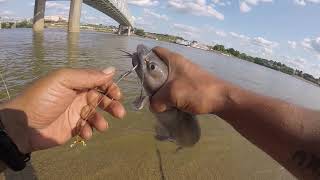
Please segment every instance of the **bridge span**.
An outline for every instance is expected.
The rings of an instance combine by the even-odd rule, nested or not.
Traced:
[[[129,36],[133,27],[133,20],[128,8],[127,0],[71,0],[69,13],[68,30],[70,32],[80,32],[80,26],[81,10],[82,2],[98,10],[112,18],[119,23],[118,35],[126,32]],[[34,13],[33,26],[33,30],[36,32],[43,31],[44,27],[45,5],[47,0],[35,0]]]

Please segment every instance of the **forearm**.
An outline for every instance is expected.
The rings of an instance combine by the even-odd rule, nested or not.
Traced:
[[[317,157],[320,157],[320,151],[319,147],[320,139],[320,116],[318,112],[310,110],[287,103],[283,101],[267,97],[261,96],[234,86],[229,86],[228,97],[228,104],[223,112],[218,113],[218,115],[232,125],[237,131],[272,157],[298,177],[305,179],[318,179],[318,174],[317,169],[320,163]]]

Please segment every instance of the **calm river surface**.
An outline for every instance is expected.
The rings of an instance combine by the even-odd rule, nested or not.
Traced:
[[[134,112],[130,110],[130,103],[139,93],[136,75],[131,75],[119,84],[125,95],[124,102],[129,112],[127,117],[123,121],[118,121],[109,117],[111,126],[109,132],[98,134],[89,142],[88,147],[71,150],[67,145],[47,151],[43,151],[34,153],[32,164],[39,179],[75,179],[84,178],[93,179],[107,177],[111,179],[172,179],[287,179],[291,177],[287,172],[270,158],[241,137],[231,128],[216,116],[201,116],[200,120],[203,128],[203,137],[196,147],[174,154],[174,145],[167,143],[156,143],[152,138],[152,129],[153,117],[146,109],[142,112]],[[122,49],[133,52],[138,44],[142,43],[151,47],[158,45],[165,47],[182,54],[218,76],[248,89],[267,95],[280,98],[309,108],[320,109],[320,88],[285,74],[251,63],[230,57],[168,43],[144,39],[136,37],[130,37],[94,32],[81,32],[81,34],[68,34],[63,30],[46,29],[43,34],[33,34],[30,29],[16,29],[14,30],[0,30],[0,68],[7,82],[11,95],[16,95],[31,82],[53,70],[63,67],[69,67],[104,68],[110,66],[116,67],[119,74],[131,68],[131,60],[123,57],[119,49]],[[1,83],[0,90],[0,100],[6,100],[5,89]]]

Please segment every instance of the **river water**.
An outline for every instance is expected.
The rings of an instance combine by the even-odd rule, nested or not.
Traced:
[[[253,146],[220,119],[214,116],[201,116],[200,119],[203,131],[200,143],[196,147],[174,154],[174,145],[167,143],[158,143],[153,140],[152,135],[153,115],[146,110],[139,112],[130,111],[130,103],[140,93],[136,75],[131,75],[119,84],[125,96],[124,103],[128,109],[128,116],[122,121],[115,120],[107,115],[110,120],[111,127],[108,132],[101,134],[96,134],[87,147],[71,150],[68,145],[53,149],[34,153],[32,162],[35,173],[39,179],[70,179],[86,178],[91,179],[102,178],[107,176],[111,179],[247,179],[285,179],[292,178],[286,171],[269,157]],[[320,109],[320,88],[314,85],[282,73],[248,62],[214,53],[173,44],[135,37],[119,36],[110,34],[94,32],[82,32],[78,34],[68,34],[63,30],[46,29],[43,34],[33,34],[30,29],[17,29],[13,30],[0,30],[0,68],[13,97],[31,82],[53,70],[63,67],[80,67],[101,69],[110,66],[117,67],[118,75],[131,68],[131,60],[124,57],[120,49],[133,52],[138,44],[142,43],[151,47],[158,45],[180,53],[219,77],[256,92],[266,95],[280,98],[290,102],[314,109]],[[1,83],[0,90],[0,99],[5,101],[6,95],[4,87]]]

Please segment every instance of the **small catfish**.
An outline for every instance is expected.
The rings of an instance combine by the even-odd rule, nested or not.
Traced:
[[[178,146],[183,147],[190,147],[194,145],[198,142],[200,138],[201,132],[196,116],[192,114],[182,111],[176,108],[171,109],[161,113],[153,113],[156,117],[156,121],[155,130],[156,133],[155,138],[160,141],[170,141],[175,142]],[[137,66],[135,70],[138,76],[145,91],[148,95],[144,95],[142,90],[139,97],[134,101],[134,105],[137,110],[143,109],[144,104],[149,101],[147,100],[151,97],[166,83],[169,76],[169,68],[167,64],[163,61],[150,49],[143,45],[137,45],[137,52],[133,54],[132,59],[132,63],[134,67]]]

